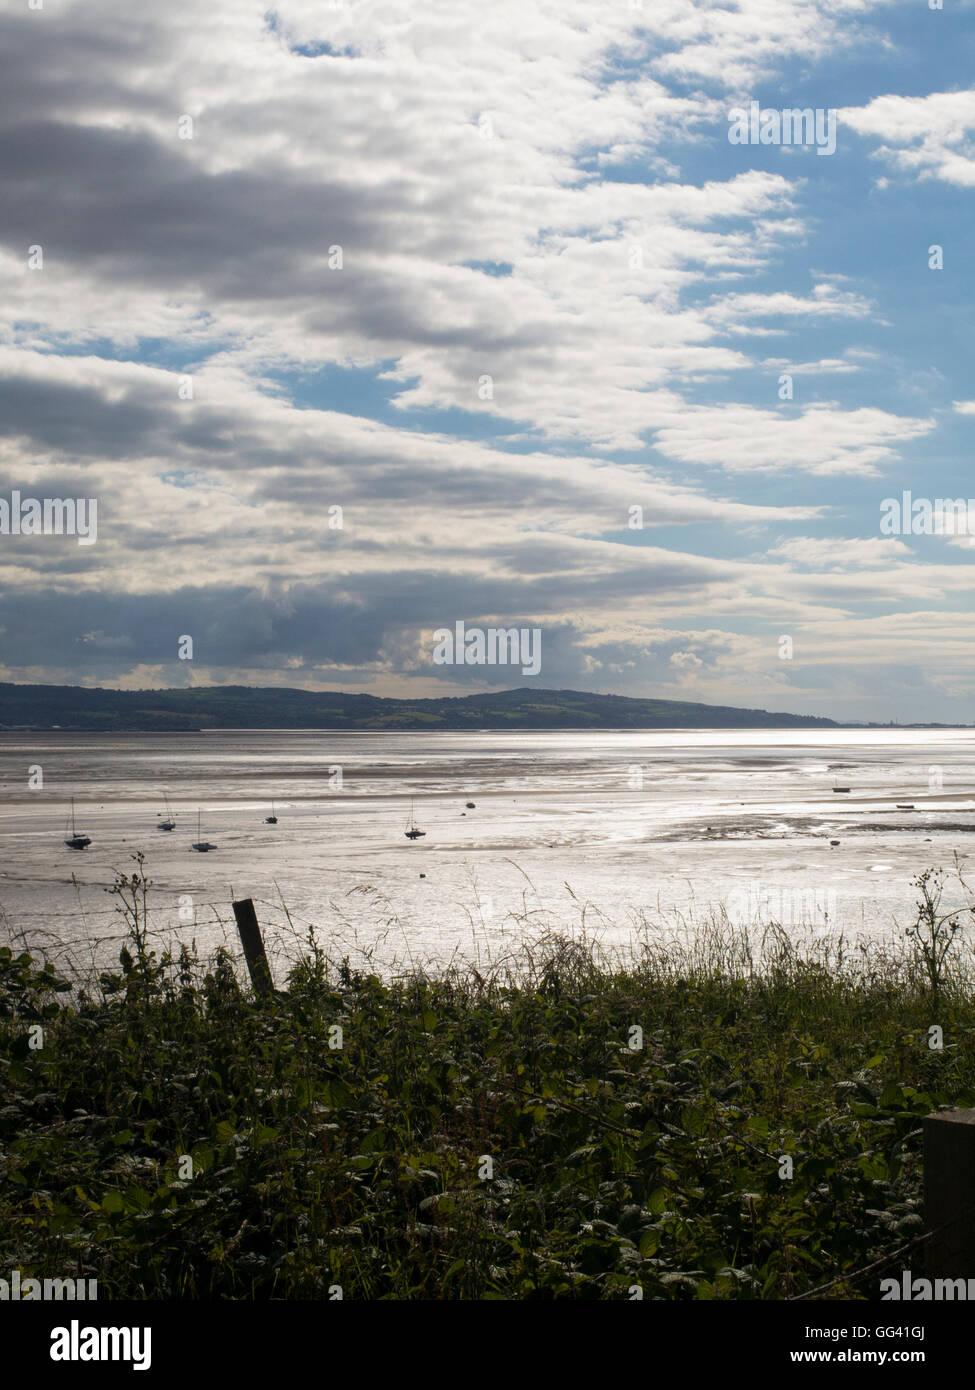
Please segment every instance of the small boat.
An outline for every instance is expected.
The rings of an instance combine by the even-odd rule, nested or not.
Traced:
[[[466,809],[474,809],[476,804],[472,801],[468,801],[466,804]]]
[[[831,847],[839,846],[841,842],[838,840],[831,840],[830,843]]]
[[[278,819],[274,811],[274,804],[272,800],[271,807],[271,815],[265,818],[264,823],[271,824],[277,824]]]
[[[217,846],[203,840],[201,832],[201,814],[198,809],[198,841],[192,844],[192,849],[201,853],[210,851],[217,848]]]
[[[406,838],[413,840],[423,837],[426,833],[415,826],[413,803],[411,800],[411,811],[410,816],[405,833]]]
[[[851,788],[847,786],[834,786],[832,790],[835,793],[850,793]]]
[[[86,835],[77,833],[75,824],[74,799],[72,796],[71,801],[71,836],[64,841],[66,846],[75,850],[83,850],[91,844],[91,839]]]
[[[915,805],[912,803],[897,803],[896,806],[897,809],[905,810],[909,810],[911,811],[915,810]]]
[[[159,821],[157,825],[157,829],[168,832],[174,830],[176,825],[174,816],[172,812],[168,801],[168,797],[164,797],[166,811],[165,818]]]

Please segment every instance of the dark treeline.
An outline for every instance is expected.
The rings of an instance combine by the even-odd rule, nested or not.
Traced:
[[[829,719],[676,701],[524,688],[488,694],[424,699],[390,699],[361,694],[279,688],[228,686],[122,692],[98,688],[0,683],[0,727],[61,728],[104,731],[189,731],[228,728],[288,728],[365,730],[600,729],[699,727],[769,728],[776,727],[840,727]]]

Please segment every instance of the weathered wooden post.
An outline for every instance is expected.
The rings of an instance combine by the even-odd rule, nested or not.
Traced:
[[[929,1114],[924,1120],[924,1200],[926,1225],[933,1235],[924,1243],[927,1278],[975,1278],[975,1109],[956,1109]]]
[[[273,994],[273,979],[267,958],[259,924],[252,899],[247,899],[232,902],[233,909],[250,976],[255,992],[261,995]]]

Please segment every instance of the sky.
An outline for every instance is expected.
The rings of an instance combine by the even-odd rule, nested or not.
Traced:
[[[973,721],[974,426],[975,8],[970,0],[831,0],[564,0],[288,1],[270,8],[237,0],[137,5],[91,0],[0,0],[0,522],[16,498],[96,500],[96,534],[0,534],[0,680],[133,688],[221,684],[292,686],[398,696],[457,695],[527,685],[738,705],[853,720]],[[435,633],[456,623],[540,632],[540,668],[434,662]],[[734,112],[808,110],[835,122],[835,151],[814,143],[734,143]],[[972,499],[971,535],[884,521],[887,500]]]

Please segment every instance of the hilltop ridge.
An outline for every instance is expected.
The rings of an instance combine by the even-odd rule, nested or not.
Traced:
[[[835,721],[826,718],[689,702],[525,687],[486,694],[416,699],[394,699],[362,694],[269,687],[219,686],[134,691],[66,686],[0,683],[0,727],[117,731],[186,731],[240,728],[280,728],[338,730],[501,729],[838,727]]]

